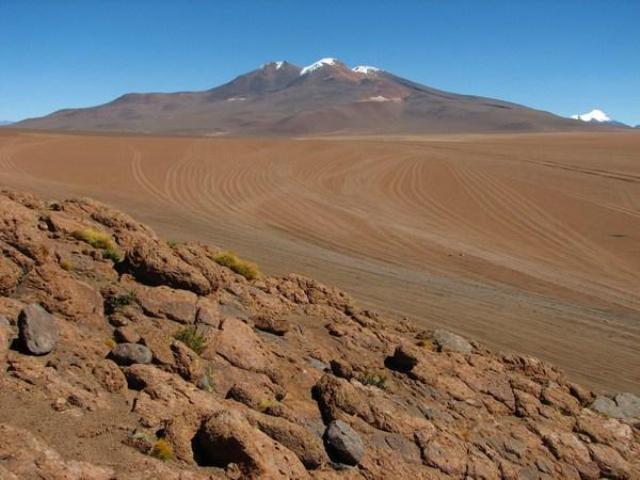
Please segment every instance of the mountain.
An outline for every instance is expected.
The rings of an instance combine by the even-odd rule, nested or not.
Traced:
[[[620,127],[625,128],[629,128],[630,126],[621,122],[617,121],[613,119],[607,114],[603,111],[599,109],[594,109],[589,112],[582,114],[571,115],[571,119],[580,120],[587,123],[596,124],[606,124],[610,126]]]
[[[512,103],[488,98],[450,93],[419,84],[372,66],[361,65],[351,68],[334,58],[324,58],[303,68],[284,61],[268,63],[223,85],[206,91],[167,93],[129,93],[103,105],[89,108],[62,110],[41,118],[30,119],[17,123],[18,127],[49,129],[199,134],[209,135],[232,134],[284,135],[342,133],[403,133],[527,131],[570,130],[592,128],[552,114]]]
[[[13,123],[14,122],[8,121],[0,120],[0,126],[8,125]]]

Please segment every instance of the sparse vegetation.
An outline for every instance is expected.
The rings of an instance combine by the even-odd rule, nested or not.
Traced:
[[[365,385],[369,385],[374,386],[381,389],[385,388],[387,380],[387,377],[383,374],[367,371],[359,378],[360,382]]]
[[[256,406],[257,410],[263,413],[277,405],[277,402],[273,400],[269,399],[262,399]]]
[[[215,256],[214,260],[219,264],[226,267],[250,280],[256,279],[259,275],[259,270],[256,264],[241,259],[234,253],[230,251],[225,251]]]
[[[86,229],[76,231],[73,233],[73,237],[87,243],[93,247],[102,251],[103,258],[111,260],[115,263],[122,261],[122,254],[109,234],[90,228],[84,228]]]
[[[116,341],[112,338],[109,338],[104,341],[105,346],[109,348],[109,349],[113,349],[116,345]]]
[[[64,259],[63,259],[59,261],[59,264],[62,269],[66,271],[70,271],[72,269],[72,265],[71,264],[68,260]]]
[[[149,455],[160,460],[165,461],[169,461],[174,458],[174,454],[172,445],[164,438],[158,438],[154,443],[149,453]]]
[[[208,392],[212,392],[215,388],[215,384],[213,378],[213,369],[209,365],[197,383],[198,388],[204,391]]]
[[[135,302],[136,298],[134,292],[126,292],[126,293],[109,296],[105,298],[104,305],[104,309],[106,314],[111,314]]]
[[[206,347],[206,340],[204,336],[198,333],[195,327],[187,327],[182,329],[175,334],[174,338],[182,342],[195,352],[200,355],[204,351]]]
[[[425,339],[421,339],[417,342],[417,346],[429,351],[433,351],[434,349],[433,343],[429,339],[423,338]]]

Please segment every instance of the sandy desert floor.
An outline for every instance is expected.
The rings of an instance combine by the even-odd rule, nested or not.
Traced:
[[[85,195],[109,202],[153,226],[164,237],[175,240],[198,239],[229,247],[258,262],[267,273],[300,272],[347,290],[365,304],[416,320],[428,327],[442,326],[473,337],[492,347],[532,354],[560,365],[576,379],[599,388],[640,392],[640,133],[541,134],[365,139],[242,139],[54,134],[0,130],[0,186],[31,190],[50,198]]]

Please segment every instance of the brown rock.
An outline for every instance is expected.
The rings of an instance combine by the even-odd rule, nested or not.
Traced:
[[[16,293],[16,297],[26,303],[39,303],[46,307],[48,311],[59,314],[70,320],[81,323],[101,324],[103,320],[103,300],[98,290],[86,282],[78,280],[54,264],[48,264],[35,268],[24,277]]]
[[[136,234],[122,240],[125,247],[125,259],[123,263],[123,268],[140,282],[151,286],[164,285],[177,289],[189,290],[200,295],[206,295],[212,291],[212,284],[203,276],[200,271],[175,254],[166,244],[146,235]]]
[[[197,302],[196,323],[209,326],[213,328],[219,328],[221,321],[220,311],[217,303],[215,303],[205,298],[200,297]]]
[[[239,368],[254,371],[263,372],[267,370],[270,362],[269,357],[255,333],[250,327],[241,321],[233,318],[227,318],[222,325],[220,330],[215,338],[213,347],[215,351],[233,365]]]
[[[306,468],[311,469],[316,469],[327,462],[328,460],[321,438],[307,429],[303,427],[285,419],[262,414],[256,412],[248,413],[248,421],[277,442],[283,445],[295,453]]]
[[[460,478],[465,470],[467,462],[467,450],[462,442],[450,434],[443,432],[439,432],[431,439],[423,449],[423,458],[425,463],[430,466],[434,467],[455,478]]]
[[[622,480],[630,478],[631,467],[625,459],[615,450],[607,445],[596,444],[592,444],[588,446],[593,459],[600,469],[601,475],[607,478],[618,479]]]
[[[405,343],[396,347],[393,356],[388,358],[387,362],[390,367],[401,372],[410,372],[418,363],[421,356],[417,347]]]
[[[117,328],[114,332],[114,337],[117,342],[122,343],[138,343],[141,339],[140,335],[137,332],[133,326],[128,325]]]
[[[153,287],[148,287],[136,286],[134,291],[138,302],[147,315],[158,318],[167,318],[174,321],[185,324],[191,324],[195,322],[196,316],[196,306],[197,296],[191,291],[173,289],[165,286]]]
[[[281,317],[275,317],[271,315],[257,315],[252,318],[255,328],[277,335],[282,336],[289,331],[290,327],[289,322],[285,319]]]
[[[111,480],[115,477],[115,473],[112,469],[73,460],[66,460],[57,452],[35,437],[28,431],[5,424],[0,424],[0,457],[3,458],[2,468],[16,478],[23,479],[39,478],[57,480],[73,479],[94,480]],[[13,477],[9,476],[7,480]]]
[[[201,378],[204,372],[204,368],[198,354],[179,341],[175,341],[171,344],[171,348],[174,357],[175,371],[187,381],[196,382]]]
[[[6,365],[7,355],[9,348],[9,335],[8,326],[1,322],[0,323],[0,373],[5,371]]]
[[[105,390],[112,393],[120,393],[126,391],[127,387],[127,382],[125,376],[117,365],[111,360],[106,359],[98,362],[98,364],[94,367],[92,373]]]
[[[251,479],[265,478],[274,479],[305,479],[309,477],[303,465],[294,453],[251,425],[240,413],[232,410],[223,410],[212,415],[203,425],[196,438],[197,461],[201,465],[217,466],[224,468],[233,463],[238,466],[244,478]]]
[[[577,469],[582,478],[589,480],[599,478],[599,468],[591,459],[590,454],[588,449],[574,434],[566,432],[552,432],[543,437],[544,442],[556,458],[563,461]]]

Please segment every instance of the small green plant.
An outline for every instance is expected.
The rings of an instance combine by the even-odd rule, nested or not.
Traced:
[[[385,375],[372,372],[365,372],[359,379],[362,384],[374,386],[381,389],[384,389],[386,385],[387,379]]]
[[[204,351],[206,347],[206,340],[204,336],[198,333],[195,327],[186,327],[186,328],[179,330],[174,336],[175,339],[180,341],[190,348],[196,353],[200,355]]]
[[[113,338],[109,338],[104,341],[104,345],[110,349],[112,349],[116,346],[116,342]]]
[[[174,453],[172,445],[164,438],[158,438],[154,443],[149,453],[149,455],[160,460],[165,461],[171,461],[174,457]]]
[[[118,264],[122,259],[122,255],[117,246],[109,234],[90,228],[86,228],[84,229],[73,232],[73,237],[77,239],[85,242],[97,249],[102,250],[103,258],[111,260]]]
[[[181,243],[175,240],[169,240],[168,242],[167,240],[167,245],[172,248],[178,247],[177,246]]]
[[[241,259],[234,253],[230,251],[225,251],[215,256],[214,260],[219,264],[226,267],[250,280],[256,279],[259,275],[259,270],[256,264]]]
[[[270,409],[271,408],[275,407],[278,403],[273,400],[269,399],[263,399],[261,400],[260,400],[256,407],[259,412],[263,413]]]
[[[105,299],[104,303],[104,307],[105,313],[109,315],[135,302],[136,298],[134,292],[126,292],[126,293],[109,296]]]
[[[72,265],[71,264],[68,260],[64,259],[63,259],[61,260],[60,260],[59,264],[62,269],[66,271],[70,271],[72,269]]]

